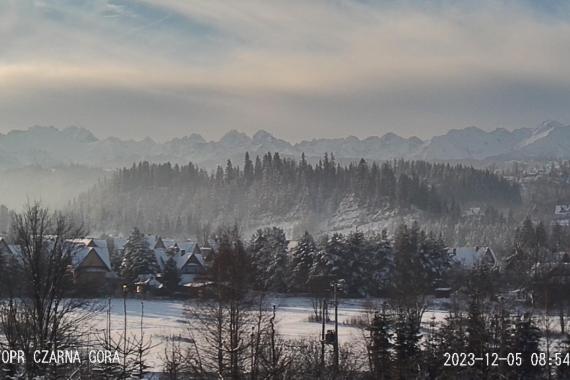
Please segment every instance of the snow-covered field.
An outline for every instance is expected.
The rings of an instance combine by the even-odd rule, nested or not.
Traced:
[[[144,300],[144,316],[143,323],[144,335],[152,337],[153,349],[148,358],[150,363],[155,370],[161,370],[161,360],[163,356],[165,339],[170,336],[189,336],[184,314],[185,302],[176,300]],[[311,298],[291,297],[279,298],[275,297],[268,300],[269,308],[274,303],[276,307],[277,327],[279,333],[286,338],[319,338],[321,330],[321,323],[307,321],[313,312]],[[352,317],[364,314],[369,308],[371,301],[367,300],[341,299],[339,303],[339,338],[341,345],[345,343],[361,343],[363,331],[357,328],[343,325]],[[126,303],[127,311],[127,326],[128,334],[140,334],[141,308],[141,301],[137,299],[127,299]],[[124,325],[123,298],[111,299],[111,329],[118,333],[122,332]],[[102,333],[106,325],[106,313],[104,309],[93,321],[93,326],[91,330],[93,334]],[[327,329],[333,329],[335,323],[331,322],[327,325]],[[107,307],[107,300],[101,300],[102,306]],[[190,308],[193,303],[188,303]]]
[[[152,350],[147,357],[148,363],[153,371],[161,371],[166,339],[172,336],[190,337],[184,311],[186,307],[192,307],[192,302],[187,303],[179,300],[144,300],[144,307],[143,330],[146,337],[151,337],[153,346]],[[274,297],[266,300],[269,309],[273,303],[276,307],[277,332],[286,339],[307,338],[319,339],[321,331],[321,324],[317,322],[309,322],[309,316],[313,314],[312,299],[299,297]],[[354,350],[359,351],[364,349],[363,335],[367,332],[358,328],[347,325],[351,318],[362,316],[370,312],[375,305],[377,310],[383,301],[378,299],[339,299],[339,340],[341,345],[349,343]],[[137,299],[126,299],[128,334],[140,334],[141,312],[141,301]],[[438,324],[442,322],[448,314],[445,305],[434,301],[423,315],[423,328],[427,329],[432,321]],[[124,324],[123,298],[116,298],[111,300],[111,329],[119,335],[123,330]],[[109,300],[101,300],[101,305],[105,308],[92,322],[91,334],[95,336],[104,332],[106,324],[106,311]],[[556,316],[549,316],[550,328],[553,333],[559,332]],[[543,329],[544,319],[538,315],[537,324]],[[325,329],[333,329],[335,324],[331,320]],[[331,311],[331,319],[335,318]]]

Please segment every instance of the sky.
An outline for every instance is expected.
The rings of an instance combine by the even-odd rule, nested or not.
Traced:
[[[90,129],[96,136],[140,139],[147,136],[160,141],[197,132],[208,139],[216,139],[233,128],[250,134],[262,129],[292,141],[321,137],[368,136],[394,132],[404,136],[429,137],[472,125],[485,129],[531,127],[550,118],[570,125],[570,1],[425,0],[421,1],[261,0],[220,1],[209,0],[0,0],[0,133],[37,125],[67,126],[76,125]]]

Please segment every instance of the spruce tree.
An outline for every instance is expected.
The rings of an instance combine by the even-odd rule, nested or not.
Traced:
[[[540,352],[540,331],[530,315],[526,315],[516,322],[513,340],[513,345],[510,351],[514,353],[522,353],[522,365],[512,368],[516,378],[533,379],[540,379],[543,368],[540,366],[533,366],[531,362],[531,354]]]
[[[249,152],[245,152],[244,167],[243,174],[246,184],[249,185],[254,179],[254,168],[253,163],[250,158]]]
[[[363,233],[358,231],[354,231],[349,234],[346,239],[343,255],[341,256],[342,260],[340,264],[342,269],[341,278],[345,280],[346,291],[353,295],[362,296],[366,294],[366,279],[365,272],[367,268],[364,267],[366,261],[365,257],[367,253],[366,251],[367,247],[366,240]]]
[[[446,317],[444,322],[440,325],[436,336],[437,346],[438,344],[437,353],[438,358],[437,362],[438,366],[435,370],[442,374],[441,378],[446,379],[451,379],[460,378],[459,374],[463,371],[461,367],[449,366],[444,367],[445,355],[447,353],[457,353],[466,352],[466,341],[465,318],[463,314],[456,310],[451,310]]]
[[[489,351],[490,335],[487,327],[486,316],[482,308],[481,296],[476,291],[474,293],[470,295],[466,325],[466,352],[475,354],[478,357],[482,357]],[[466,369],[466,373],[467,373],[474,378],[485,378],[487,372],[490,368],[478,361],[475,366]]]
[[[381,312],[376,312],[369,327],[370,335],[368,347],[368,351],[370,367],[374,379],[385,380],[390,379],[392,372],[393,350],[394,344],[392,343],[393,335],[392,329],[393,329],[391,317],[386,312],[384,307]]]
[[[162,275],[162,282],[166,290],[170,293],[174,293],[177,289],[181,279],[179,270],[178,270],[176,262],[173,257],[169,257],[164,266],[164,269]]]
[[[250,243],[249,250],[254,267],[256,286],[258,289],[282,292],[287,290],[288,269],[287,240],[283,231],[276,227],[259,229],[253,236]]]
[[[289,289],[296,291],[302,291],[306,290],[305,287],[309,278],[311,269],[316,258],[317,247],[313,238],[306,230],[296,247],[292,251],[290,262],[290,266]]]
[[[123,259],[121,265],[121,275],[126,282],[130,284],[136,282],[140,275],[156,274],[158,270],[156,260],[153,252],[149,247],[144,235],[138,228],[134,228],[124,247],[123,254]]]
[[[419,344],[421,339],[420,328],[420,324],[416,317],[415,311],[400,309],[397,315],[395,326],[395,339],[394,343],[395,355],[395,367],[398,373],[399,379],[413,379],[417,377],[420,371],[420,365],[419,360],[420,348]]]

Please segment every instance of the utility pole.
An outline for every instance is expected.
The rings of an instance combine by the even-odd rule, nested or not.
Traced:
[[[338,328],[338,307],[337,292],[338,284],[336,281],[333,285],[333,299],[335,311],[335,323],[334,348],[334,366],[335,374],[338,370],[339,364],[339,351]]]
[[[125,283],[123,286],[123,301],[124,321],[123,342],[123,375],[126,376],[127,344],[127,308],[126,301],[127,297],[128,287]]]
[[[324,370],[325,360],[325,347],[326,341],[325,343],[326,314],[326,308],[327,302],[325,298],[323,298],[321,302],[321,320],[322,324],[321,341],[321,356],[320,360],[321,362],[321,366],[320,364],[321,371]]]
[[[143,376],[144,365],[143,364],[144,339],[144,328],[143,330],[144,324],[144,285],[140,284],[136,286],[136,290],[140,297],[141,308],[140,331],[140,341],[138,353],[139,357],[138,356],[139,374],[140,378],[144,377]]]

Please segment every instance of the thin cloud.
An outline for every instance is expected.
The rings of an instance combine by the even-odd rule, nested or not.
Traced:
[[[89,2],[67,8],[55,1],[46,1],[43,8],[14,4],[0,9],[0,39],[9,42],[0,54],[0,97],[16,106],[8,119],[17,121],[18,104],[38,98],[34,93],[53,88],[62,93],[80,92],[85,95],[91,89],[93,94],[142,92],[146,101],[155,96],[157,104],[173,98],[180,107],[178,119],[168,115],[172,135],[185,133],[179,126],[188,115],[182,108],[202,97],[218,113],[189,121],[197,131],[218,134],[237,125],[228,125],[228,120],[249,131],[259,128],[281,129],[289,125],[284,137],[316,135],[381,134],[398,126],[403,134],[433,135],[449,128],[475,124],[485,127],[514,126],[522,122],[520,109],[528,109],[539,94],[558,105],[561,96],[570,102],[570,24],[568,19],[553,16],[519,2],[486,1],[470,4],[410,2],[396,5],[348,1],[283,2],[247,1],[237,3],[217,1],[144,0],[137,2]],[[570,118],[567,109],[544,107],[530,115],[524,111],[530,125],[540,120],[546,111],[551,118]],[[509,98],[502,110],[484,101],[496,93]],[[95,113],[86,118],[76,115],[72,120],[87,126],[101,124]],[[132,126],[121,126],[127,134],[138,136],[139,132]],[[38,111],[34,124],[43,124],[42,116],[49,113]],[[331,117],[345,104],[342,118]],[[59,112],[73,114],[74,103]],[[529,92],[525,98],[514,92],[522,88]],[[97,128],[116,130],[122,118],[117,118],[117,125]],[[445,104],[453,105],[454,109],[445,112]],[[315,132],[306,135],[309,123]],[[165,118],[158,108],[156,119]],[[124,102],[134,107],[140,101]],[[1,125],[0,129],[11,129],[11,125]],[[22,123],[33,119],[27,114]],[[153,129],[147,126],[146,135]]]

